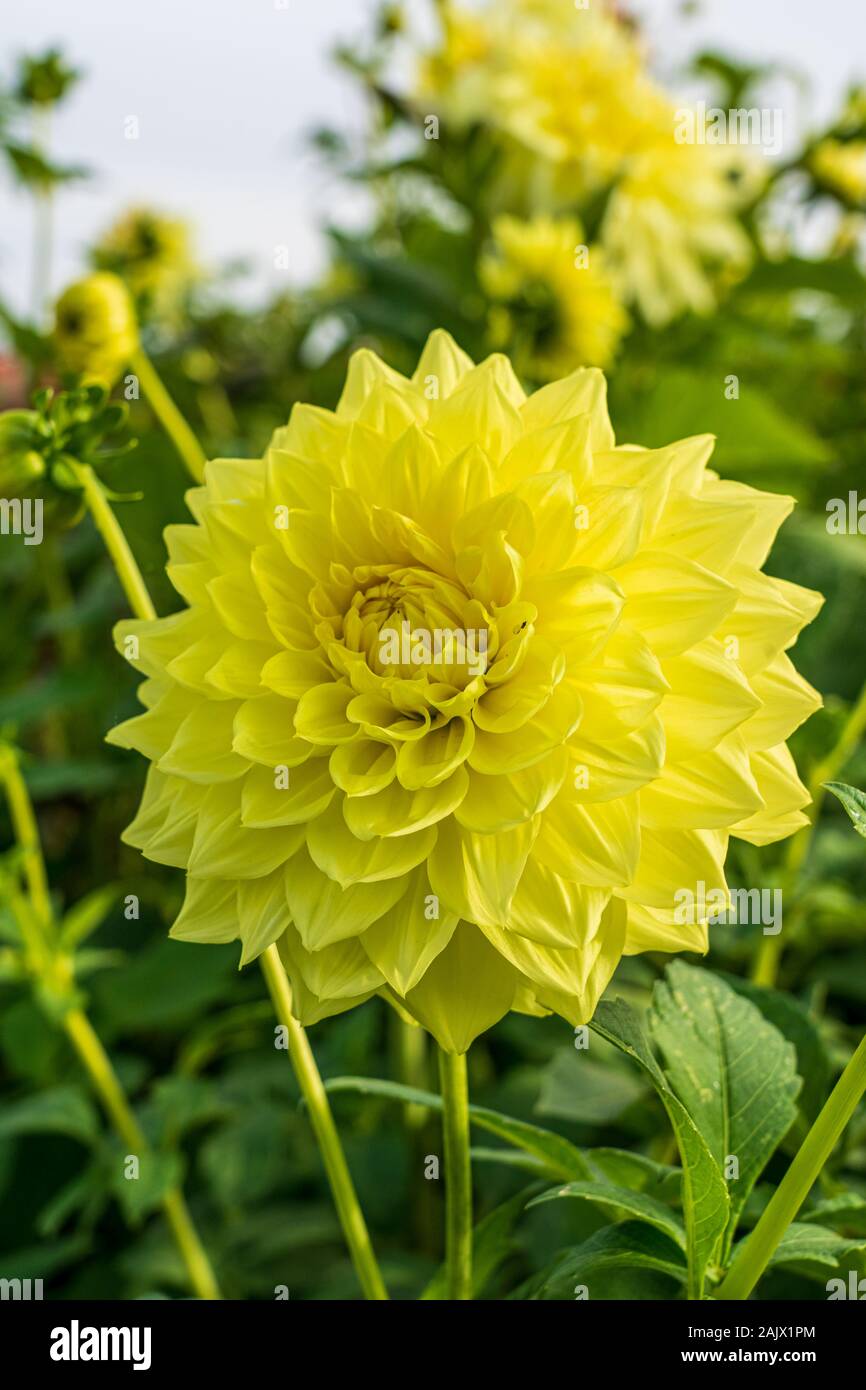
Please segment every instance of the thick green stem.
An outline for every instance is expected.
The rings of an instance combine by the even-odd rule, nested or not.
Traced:
[[[193,479],[199,483],[203,481],[206,457],[195,435],[167,390],[152,363],[142,349],[138,347],[129,364],[138,377],[145,396],[164,429],[169,436]]]
[[[4,744],[0,750],[0,778],[6,795],[14,835],[19,852],[31,907],[43,933],[49,929],[52,919],[52,908],[46,870],[33,806],[22,775],[16,750]]]
[[[727,1300],[745,1300],[760,1279],[783,1236],[821,1172],[866,1089],[866,1037],[864,1037],[833,1090],[753,1231],[742,1244],[714,1297]]]
[[[130,606],[138,618],[155,619],[157,615],[137,564],[125,536],[112,510],[101,484],[91,468],[86,465],[77,465],[77,473],[82,485],[84,497],[95,524],[106,546]]]
[[[259,959],[277,1017],[287,1032],[289,1054],[318,1142],[341,1224],[360,1283],[367,1299],[381,1301],[388,1298],[333,1118],[326,1092],[304,1029],[293,1016],[291,990],[276,945],[270,945]]]
[[[102,1102],[119,1136],[136,1155],[147,1161],[150,1150],[101,1041],[83,1011],[73,1008],[64,1015],[64,1027]],[[198,1297],[204,1300],[219,1300],[221,1295],[211,1264],[197,1233],[180,1188],[172,1188],[162,1197],[161,1204],[187,1271],[191,1286]]]
[[[468,1085],[465,1054],[452,1054],[439,1049],[440,1088],[443,1102],[444,1158],[446,1191],[446,1256],[449,1296],[452,1300],[470,1300],[473,1295],[472,1272],[472,1192],[469,1135]]]

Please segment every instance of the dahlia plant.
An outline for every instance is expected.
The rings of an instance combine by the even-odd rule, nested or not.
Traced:
[[[468,130],[475,122],[490,126],[501,146],[491,197],[497,209],[530,218],[539,213],[569,214],[576,202],[585,208],[600,198],[604,208],[598,234],[616,290],[627,304],[636,306],[647,322],[658,328],[686,311],[706,313],[716,305],[718,270],[744,272],[752,256],[749,240],[736,217],[763,178],[759,162],[742,149],[676,141],[677,112],[673,101],[651,76],[638,32],[604,5],[572,5],[556,0],[502,0],[476,8],[449,2],[441,7],[442,38],[421,60],[412,104],[440,114],[450,129]]]
[[[784,740],[820,702],[786,654],[821,597],[760,570],[792,500],[721,480],[708,466],[713,439],[701,436],[654,450],[615,444],[601,372],[585,368],[527,397],[506,358],[494,356],[477,366],[442,332],[432,335],[410,381],[364,349],[354,355],[336,413],[299,404],[261,461],[214,459],[188,499],[194,522],[167,529],[168,574],[187,607],[159,621],[147,609],[115,630],[119,650],[144,674],[143,713],[110,731],[110,742],[140,751],[151,763],[141,808],[124,838],[151,859],[186,871],[186,898],[171,935],[190,942],[241,942],[242,964],[261,957],[280,1014],[307,1025],[380,995],[438,1042],[445,1105],[452,1293],[470,1294],[465,1051],[510,1009],[588,1022],[623,953],[707,949],[707,907],[682,920],[678,892],[700,882],[724,896],[728,836],[766,845],[802,827],[808,799]],[[347,1175],[331,1170],[348,1235],[359,1219]],[[354,1254],[369,1276],[371,1251]]]

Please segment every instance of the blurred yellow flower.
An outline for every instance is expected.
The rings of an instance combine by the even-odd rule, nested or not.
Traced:
[[[68,287],[55,304],[54,342],[59,370],[81,376],[84,382],[100,382],[110,387],[138,348],[138,330],[134,308],[125,285],[117,276],[107,272],[97,272]]]
[[[854,140],[845,142],[828,138],[820,143],[812,153],[809,161],[813,173],[818,181],[833,191],[839,193],[846,201],[856,205],[866,204],[866,141]]]
[[[549,381],[580,366],[608,366],[629,323],[605,267],[605,252],[598,246],[590,248],[583,243],[583,230],[575,218],[556,219],[541,215],[526,221],[502,214],[493,222],[493,248],[480,259],[479,278],[488,295],[505,307],[494,309],[492,333],[495,346],[509,348],[523,376]]]
[[[658,328],[685,311],[706,315],[716,306],[719,284],[735,282],[748,268],[752,254],[747,234],[732,214],[736,185],[730,174],[748,180],[750,174],[726,147],[678,144],[671,140],[669,132],[659,132],[656,142],[624,164],[622,174],[609,199],[600,234],[614,283],[627,302],[636,304],[647,323]]]
[[[588,1020],[622,953],[706,948],[708,904],[728,899],[723,867],[730,833],[760,845],[796,831],[808,799],[784,740],[820,702],[786,654],[821,597],[759,571],[792,500],[721,480],[707,467],[713,440],[705,435],[653,450],[615,444],[601,372],[584,368],[526,397],[507,359],[496,354],[476,367],[445,333],[436,332],[408,380],[364,349],[353,356],[337,411],[298,404],[261,461],[216,459],[189,498],[194,522],[168,528],[169,576],[188,607],[166,619],[120,623],[117,647],[147,677],[139,692],[146,711],[111,731],[110,742],[139,751],[152,762],[140,811],[124,838],[150,858],[185,870],[188,894],[171,934],[187,941],[242,941],[245,962],[276,941],[290,975],[298,1017],[308,1024],[381,993],[458,1054],[509,1010],[558,1012],[576,1025]],[[697,909],[686,921],[678,908],[681,890],[692,890]]]
[[[196,275],[196,265],[192,254],[190,232],[185,221],[167,217],[151,209],[141,207],[128,210],[104,235],[93,250],[93,262],[99,269],[113,272],[123,279],[134,296],[150,310],[169,317],[176,310],[180,299]]]
[[[418,78],[419,95],[457,127],[482,121],[502,139],[504,156],[497,194],[501,209],[527,215],[565,209],[610,191],[610,199],[600,234],[622,296],[656,326],[687,310],[704,312],[715,303],[716,293],[710,270],[718,263],[742,267],[750,257],[749,241],[734,216],[743,196],[731,173],[745,165],[742,151],[676,141],[677,109],[649,75],[635,32],[598,4],[581,10],[561,0],[499,0],[471,13],[449,5],[444,13],[442,46],[423,60]]]

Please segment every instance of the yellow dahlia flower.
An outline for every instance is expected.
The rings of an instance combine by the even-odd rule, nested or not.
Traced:
[[[118,648],[148,677],[139,692],[146,711],[111,731],[110,742],[142,752],[152,762],[140,811],[124,838],[154,861],[185,869],[188,895],[171,935],[193,942],[242,940],[245,962],[276,940],[291,977],[298,1016],[309,1023],[381,993],[457,1053],[510,1009],[558,1012],[576,1025],[588,1019],[623,952],[706,948],[706,911],[681,925],[678,889],[725,890],[724,861],[730,833],[761,845],[795,831],[808,798],[783,740],[820,703],[786,653],[820,605],[819,595],[760,572],[773,538],[793,501],[722,480],[707,467],[713,440],[705,435],[651,450],[615,443],[600,371],[586,368],[527,396],[502,355],[474,365],[444,332],[436,332],[408,380],[364,349],[353,356],[337,412],[298,404],[261,461],[215,459],[188,498],[194,521],[168,528],[169,576],[188,606],[167,619],[121,623]]]
[[[137,349],[138,333],[135,312],[127,289],[119,277],[107,272],[97,272],[68,287],[57,301],[55,308],[54,342],[60,370],[83,376],[84,380],[112,385]]]
[[[479,10],[466,10],[451,4],[444,10],[442,45],[422,60],[418,79],[421,90],[449,120],[461,126],[484,120],[511,141],[509,171],[516,182],[532,181],[534,195],[568,203],[610,181],[617,174],[625,151],[632,150],[648,111],[657,109],[661,96],[647,79],[640,50],[630,30],[595,5],[581,11],[559,0],[499,0]]]
[[[444,13],[442,46],[423,61],[418,85],[428,106],[459,127],[482,121],[499,134],[505,155],[495,196],[503,209],[529,216],[539,211],[560,211],[607,192],[611,193],[600,235],[621,296],[658,327],[684,311],[706,312],[716,302],[715,268],[738,274],[748,263],[752,252],[735,213],[754,177],[741,149],[677,142],[678,110],[648,73],[636,33],[597,4],[581,10],[562,0],[499,0],[470,13],[450,5]]]
[[[739,196],[737,189],[749,176],[741,157],[726,147],[674,143],[667,123],[644,148],[624,162],[622,174],[609,199],[600,234],[614,285],[626,301],[635,304],[649,325],[660,328],[686,310],[698,314],[710,313],[718,300],[718,281],[732,282],[743,276],[753,255],[744,230],[732,215]]]
[[[195,265],[191,250],[189,230],[184,221],[167,217],[147,208],[133,208],[126,212],[105,234],[94,250],[93,261],[98,268],[115,272],[125,281],[133,295],[166,315],[175,309],[178,298],[195,276]]]
[[[810,158],[810,166],[817,180],[839,194],[850,203],[859,205],[866,204],[866,141],[858,140],[844,142],[828,138],[817,145]]]
[[[581,365],[606,366],[612,359],[629,321],[606,272],[604,249],[586,247],[582,228],[575,219],[555,219],[540,215],[527,222],[503,214],[493,222],[493,249],[482,257],[478,274],[488,296],[506,306],[492,322],[499,327],[497,346],[510,346],[522,374],[549,381]]]

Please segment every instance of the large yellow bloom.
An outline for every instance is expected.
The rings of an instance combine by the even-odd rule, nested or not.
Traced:
[[[807,797],[783,740],[820,702],[785,654],[821,598],[759,571],[791,500],[720,480],[707,466],[713,440],[702,436],[653,450],[615,445],[600,371],[585,368],[526,397],[506,358],[494,356],[475,367],[446,334],[436,332],[409,381],[364,349],[354,354],[337,412],[299,404],[261,461],[217,460],[207,465],[206,485],[187,494],[195,521],[168,529],[169,575],[188,607],[165,620],[120,624],[118,646],[149,677],[140,689],[146,712],[111,731],[111,742],[141,751],[152,763],[140,812],[124,838],[152,859],[187,871],[187,897],[172,934],[189,941],[242,941],[245,962],[276,940],[290,973],[299,1017],[309,1023],[382,992],[456,1052],[510,1009],[557,1011],[576,1024],[589,1018],[623,951],[705,949],[707,912],[680,923],[678,890],[725,891],[724,862],[729,833],[762,845],[797,829]]]
[[[549,381],[582,365],[605,367],[611,362],[629,320],[615,292],[607,270],[604,250],[597,246],[590,248],[583,243],[583,231],[576,219],[538,216],[526,221],[504,215],[494,219],[492,248],[480,260],[479,279],[496,304],[492,318],[494,346],[510,347],[522,374]]]
[[[636,35],[597,3],[580,10],[566,0],[498,0],[475,12],[447,6],[441,47],[425,59],[418,79],[424,102],[459,127],[482,121],[502,140],[504,157],[496,196],[503,208],[526,217],[539,212],[572,209],[608,191],[610,196],[600,235],[622,297],[659,327],[683,311],[706,312],[716,303],[716,273],[738,275],[750,260],[750,243],[734,214],[755,174],[740,150],[702,144],[677,143],[678,110],[649,74]]]

